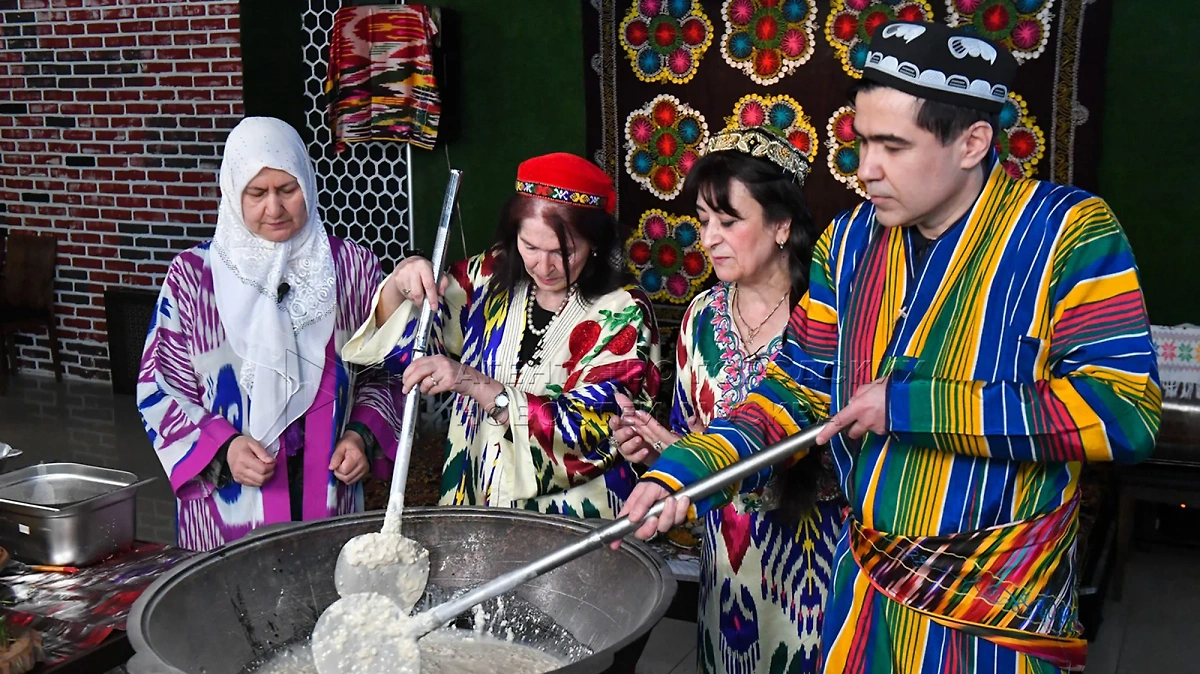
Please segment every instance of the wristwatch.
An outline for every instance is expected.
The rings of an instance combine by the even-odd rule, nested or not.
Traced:
[[[500,415],[508,408],[510,401],[506,392],[502,391],[495,397],[492,408],[488,413],[488,416],[494,420],[497,420]]]

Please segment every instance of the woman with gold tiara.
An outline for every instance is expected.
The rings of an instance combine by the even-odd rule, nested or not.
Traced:
[[[664,448],[688,433],[702,431],[715,419],[723,419],[762,381],[781,347],[790,312],[806,291],[811,250],[818,233],[801,190],[810,159],[786,139],[800,128],[731,125],[708,142],[705,154],[689,171],[684,188],[684,203],[694,204],[701,225],[700,238],[720,282],[694,299],[684,314],[676,355],[677,374],[670,431],[642,412],[630,412],[613,424],[622,453],[632,461],[654,465],[647,479],[661,480],[669,492],[683,485],[671,483],[671,460],[656,461]],[[823,609],[830,585],[830,568],[840,524],[839,491],[820,454],[814,452],[794,466],[767,479],[746,481],[740,488],[696,504],[693,515],[705,521],[700,578],[698,667],[704,673],[755,674],[817,671]],[[803,117],[794,109],[793,123]]]

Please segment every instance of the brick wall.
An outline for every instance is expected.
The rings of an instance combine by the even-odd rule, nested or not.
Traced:
[[[218,202],[217,174],[224,137],[242,115],[242,89],[237,2],[209,0],[0,0],[0,229],[51,234],[60,239],[56,287],[58,325],[65,372],[73,377],[108,378],[103,293],[108,286],[157,288],[173,255],[212,234]],[[18,336],[22,366],[49,370],[49,348],[44,334]]]

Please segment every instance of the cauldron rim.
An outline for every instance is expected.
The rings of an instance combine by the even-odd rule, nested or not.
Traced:
[[[139,661],[151,667],[154,674],[189,674],[161,661],[142,635],[145,615],[164,591],[190,570],[214,563],[244,547],[261,544],[265,540],[288,536],[299,530],[314,531],[329,528],[338,528],[348,523],[383,520],[384,511],[370,511],[305,522],[285,522],[258,528],[222,548],[198,554],[179,563],[161,575],[142,593],[131,608],[126,624],[126,631],[135,654],[129,664]],[[644,629],[633,632],[607,648],[595,651],[585,661],[569,664],[554,672],[595,671],[595,666],[603,662],[611,663],[615,654],[644,636],[665,617],[677,590],[677,583],[666,561],[649,546],[640,541],[629,539],[622,544],[622,549],[659,574],[661,581],[659,597],[650,611]],[[436,513],[484,518],[524,519],[539,522],[551,522],[584,533],[606,524],[607,520],[590,520],[509,508],[465,506],[406,507],[404,518],[422,519]]]

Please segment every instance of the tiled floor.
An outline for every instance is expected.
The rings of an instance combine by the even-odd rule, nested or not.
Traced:
[[[114,396],[108,384],[76,381],[59,384],[48,378],[24,375],[11,380],[7,396],[0,396],[0,440],[26,452],[9,464],[8,469],[45,462],[70,461],[128,470],[141,477],[160,476],[156,482],[140,490],[138,500],[138,534],[143,540],[174,541],[174,504],[171,491],[143,430],[131,396]],[[1195,653],[1200,641],[1200,550],[1158,547],[1136,553],[1129,564],[1124,602],[1108,602],[1097,641],[1090,645],[1088,674],[1200,673],[1200,660]],[[638,668],[639,674],[683,674],[695,671],[695,623],[667,619],[655,629]]]
[[[153,483],[139,489],[137,509],[138,522],[137,535],[143,540],[171,543],[175,540],[174,498],[169,484],[144,431],[132,396],[114,396],[108,383],[70,380],[58,385],[52,378],[22,374],[9,380],[7,395],[0,396],[0,441],[22,450],[25,454],[10,461],[7,470],[40,463],[57,462],[74,462],[129,471],[141,478],[158,477]]]

